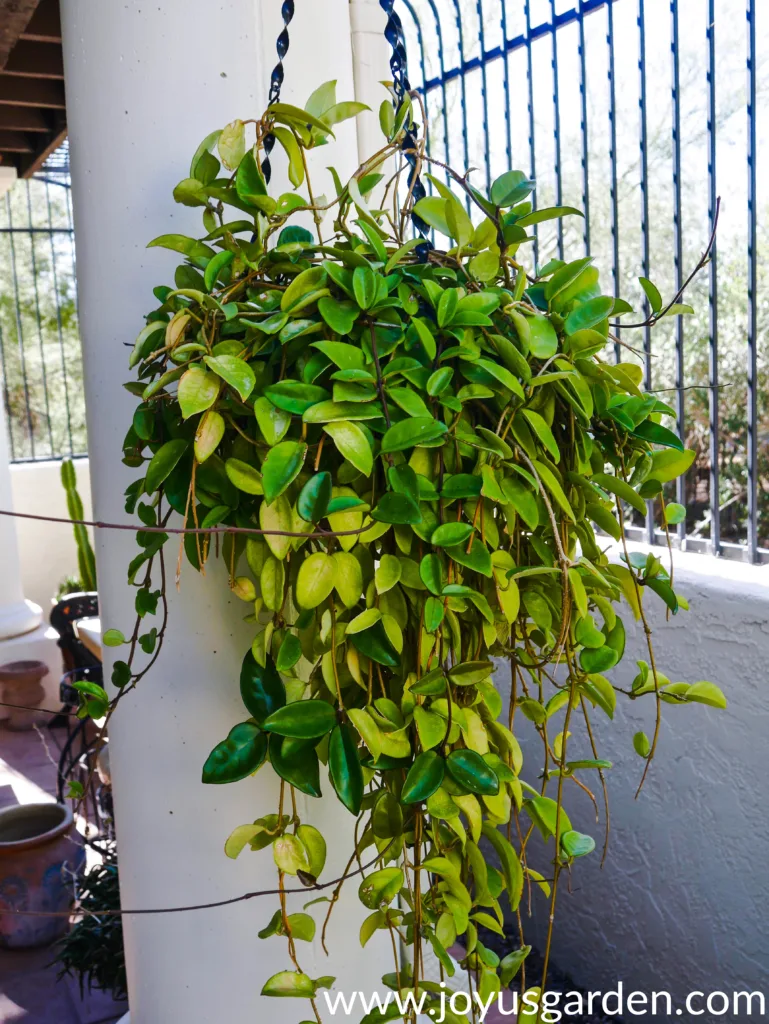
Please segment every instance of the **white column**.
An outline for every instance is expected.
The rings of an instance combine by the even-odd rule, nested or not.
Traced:
[[[135,403],[120,384],[127,379],[125,342],[132,342],[153,302],[151,287],[171,281],[176,256],[145,244],[162,232],[199,232],[199,212],[172,203],[171,188],[187,174],[191,156],[202,137],[236,117],[250,118],[263,111],[280,20],[278,0],[183,0],[103,2],[62,0],[62,12],[88,426],[95,518],[125,522],[122,492],[136,473],[121,466],[121,442]],[[271,853],[245,851],[236,862],[224,857],[222,846],[232,828],[276,808],[277,787],[268,766],[255,778],[222,787],[202,786],[199,773],[207,753],[244,714],[238,691],[239,666],[250,639],[241,602],[229,599],[223,575],[212,566],[204,579],[185,566],[180,593],[171,593],[169,634],[158,666],[120,706],[110,727],[123,907],[173,906],[212,901],[275,885]],[[289,966],[284,940],[256,938],[278,905],[272,896],[213,911],[124,919],[132,1024],[210,1024],[261,1019],[288,1024],[312,1016],[304,1002],[259,998],[262,985],[271,974]],[[291,29],[284,99],[301,102],[322,81],[337,77],[341,98],[353,96],[348,0],[299,0]],[[332,922],[334,956],[326,961],[318,943],[301,945],[303,967],[311,976],[337,975],[340,988],[372,987],[388,967],[383,949],[360,949],[357,934],[363,914],[353,881]],[[126,566],[135,550],[131,534],[103,531],[96,536],[103,626],[125,628],[131,624],[133,591],[125,585]],[[326,877],[335,878],[350,847],[352,819],[332,795],[312,808],[331,844]],[[338,132],[339,145],[324,149],[322,166],[333,161],[343,174],[357,166],[355,127],[343,124]]]
[[[358,119],[358,155],[361,163],[381,148],[385,141],[380,128],[378,114],[382,101],[388,98],[388,93],[381,83],[392,78],[389,63],[391,48],[384,35],[387,17],[377,0],[350,0],[350,16],[352,31],[353,70],[356,100],[371,106],[371,112],[363,112]]]
[[[0,550],[2,554],[3,569],[0,573],[0,641],[33,631],[42,621],[42,611],[37,605],[25,600],[23,592],[16,526],[15,520],[8,516],[0,516]],[[5,416],[0,413],[0,509],[13,511],[13,504],[7,432]],[[3,650],[0,646],[0,661],[6,660]]]

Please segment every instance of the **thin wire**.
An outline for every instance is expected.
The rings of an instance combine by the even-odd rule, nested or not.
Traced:
[[[189,534],[220,534],[231,533],[267,536],[280,536],[310,539],[357,535],[365,532],[371,528],[371,524],[345,531],[329,531],[323,530],[308,532],[298,532],[230,526],[179,528],[164,526],[150,526],[130,524],[124,524],[23,513],[0,509],[0,515],[25,519],[73,525],[82,525],[102,529],[114,529],[135,532],[184,535]],[[355,511],[354,507],[348,511]]]
[[[214,902],[176,907],[102,910],[92,916],[115,916],[138,915],[167,914],[213,909],[238,903],[262,896],[303,894],[316,891],[322,891],[362,874],[380,860],[394,840],[391,840],[387,847],[368,863],[353,871],[328,882],[314,884],[292,889],[280,888],[248,892],[239,896]],[[32,911],[0,908],[0,914],[34,917],[70,917],[79,913],[88,914],[92,912],[82,908],[65,911]]]

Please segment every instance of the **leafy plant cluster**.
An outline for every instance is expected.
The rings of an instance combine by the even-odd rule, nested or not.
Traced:
[[[182,254],[173,285],[161,286],[130,358],[137,377],[125,386],[140,399],[124,444],[124,461],[142,472],[127,492],[126,508],[143,522],[128,579],[136,588],[136,625],[130,637],[110,629],[104,643],[131,647],[111,676],[122,693],[133,687],[154,661],[166,627],[166,523],[175,512],[187,528],[180,553],[199,571],[218,552],[255,635],[239,676],[244,715],[204,760],[203,783],[234,783],[269,765],[281,780],[279,805],[232,831],[224,852],[271,851],[283,894],[287,874],[311,886],[323,873],[327,845],[320,831],[300,820],[294,796],[332,790],[357,820],[347,873],[361,870],[362,946],[379,930],[391,937],[396,961],[384,984],[439,1000],[440,987],[424,977],[424,949],[432,949],[449,979],[456,971],[448,950],[460,939],[464,967],[484,1000],[525,971],[525,938],[502,959],[482,942],[481,928],[503,935],[505,903],[520,926],[523,886],[542,889],[554,908],[560,877],[596,847],[594,839],[573,829],[563,804],[567,786],[589,788],[611,768],[593,743],[592,715],[613,716],[618,690],[606,674],[623,658],[627,617],[642,620],[650,648],[627,697],[656,704],[656,733],[633,738],[646,772],[655,752],[663,704],[726,704],[713,683],[670,681],[656,665],[645,608],[661,600],[674,615],[687,604],[659,557],[628,550],[622,530],[625,512],[661,499],[663,485],[685,471],[694,457],[664,423],[674,410],[642,390],[638,366],[605,358],[610,319],[632,312],[627,302],[604,294],[590,257],[527,270],[523,261],[531,225],[579,211],[533,207],[534,182],[511,170],[495,180],[487,196],[447,167],[446,181],[429,173],[421,143],[414,154],[434,193],[415,204],[394,163],[413,118],[411,102],[382,104],[383,147],[345,183],[332,168],[333,199],[312,193],[305,154],[332,138],[334,125],[362,107],[338,102],[328,82],[300,108],[276,102],[258,122],[235,122],[204,140],[174,197],[203,211],[203,237],[166,234],[150,243]],[[311,913],[288,914],[284,895],[261,935],[286,938],[291,965],[265,983],[263,995],[307,997],[320,1021],[315,996],[334,979],[309,977],[301,968],[300,944],[316,936]],[[260,167],[270,135],[285,149],[293,191],[270,196]],[[525,772],[516,728],[524,717],[542,737],[543,761]],[[528,866],[528,847],[537,831],[550,846],[549,878]],[[446,240],[444,249],[409,234],[412,211]],[[511,672],[511,700],[505,709],[491,659],[505,659]],[[112,713],[117,703],[96,688],[84,695],[92,714]],[[589,737],[594,757],[574,760],[569,738],[580,729]],[[323,940],[342,882],[326,902]],[[143,669],[133,667],[138,647],[152,657]],[[398,942],[411,948],[410,965],[398,962]],[[668,505],[668,522],[684,511]],[[160,626],[144,624],[160,611]]]

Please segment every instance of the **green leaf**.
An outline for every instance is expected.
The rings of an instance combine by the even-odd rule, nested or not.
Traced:
[[[375,572],[375,587],[378,594],[383,594],[390,590],[399,582],[402,572],[402,566],[398,557],[390,554],[383,554],[380,559],[379,565]]]
[[[247,152],[239,163],[235,180],[235,185],[238,197],[246,204],[256,206],[260,198],[268,195],[266,184],[257,164],[253,148]]]
[[[670,430],[661,425],[650,420],[645,420],[636,426],[631,432],[635,436],[655,444],[663,445],[667,447],[675,449],[682,453],[684,452],[684,447],[683,443],[677,435]]]
[[[495,206],[502,207],[510,207],[524,200],[533,190],[536,182],[527,178],[523,171],[515,170],[510,170],[498,177],[492,184],[490,194],[490,199]]]
[[[597,473],[592,476],[591,480],[600,487],[614,494],[622,500],[630,504],[642,515],[646,515],[646,505],[644,501],[630,485],[617,477],[602,473]]]
[[[378,292],[378,277],[370,267],[356,267],[353,273],[352,283],[355,300],[361,310],[367,310],[373,306],[376,300]]]
[[[444,617],[444,603],[441,599],[432,596],[426,599],[424,607],[424,628],[429,633],[434,633],[439,627],[443,621]]]
[[[294,134],[286,128],[273,127],[272,133],[280,143],[288,158],[288,179],[295,188],[301,187],[305,179],[304,163],[300,146]]]
[[[658,313],[662,307],[662,299],[659,291],[655,285],[648,279],[644,277],[639,277],[639,281],[644,291],[649,302],[650,307],[653,313]]]
[[[566,856],[571,859],[588,855],[595,850],[595,841],[588,835],[573,830],[565,832],[561,837],[560,842],[561,848]]]
[[[358,306],[351,302],[338,300],[330,296],[324,296],[318,300],[318,309],[323,319],[334,332],[341,335],[346,335],[350,333],[360,313]]]
[[[249,713],[260,723],[276,710],[286,704],[286,693],[284,685],[277,672],[272,658],[268,656],[264,668],[259,664],[249,649],[243,660],[240,677],[240,691],[243,702]]]
[[[661,579],[655,578],[647,578],[643,583],[652,590],[662,599],[673,614],[677,613],[679,609],[679,602],[677,596],[668,582]]]
[[[522,965],[530,953],[533,947],[526,945],[510,953],[501,960],[500,967],[500,982],[503,989],[508,988],[518,973]]]
[[[651,745],[648,737],[642,730],[633,735],[633,746],[637,754],[644,759],[648,758],[651,751]]]
[[[283,834],[274,840],[272,844],[273,858],[278,869],[290,875],[297,875],[299,871],[304,871],[308,866],[306,851],[300,841],[295,835]]]
[[[301,792],[313,797],[321,797],[319,765],[318,756],[313,746],[309,745],[292,751],[290,756],[283,754],[283,745],[297,742],[274,734],[270,736],[269,747],[270,762],[277,775]]]
[[[492,846],[499,859],[508,894],[511,909],[514,913],[520,902],[523,889],[523,870],[517,853],[502,833],[490,822],[485,822],[482,827],[483,834]]]
[[[296,600],[300,607],[309,609],[317,607],[330,595],[334,587],[336,576],[336,563],[332,557],[325,552],[319,551],[306,557],[300,567],[296,583]]]
[[[216,374],[237,391],[244,402],[251,393],[255,385],[255,377],[254,372],[250,365],[244,360],[231,355],[223,355],[219,356],[205,356],[204,361]]]
[[[309,872],[314,878],[318,878],[321,874],[325,865],[327,850],[325,839],[316,827],[304,824],[298,827],[296,834],[307,852]]]
[[[302,739],[320,738],[330,732],[336,724],[336,714],[334,708],[323,700],[311,699],[296,701],[279,708],[264,720],[262,727],[265,731],[276,733],[281,736]]]
[[[326,280],[326,270],[321,266],[312,266],[298,274],[291,282],[283,293],[281,300],[281,311],[288,312],[300,306],[307,296],[321,289]]]
[[[127,641],[122,631],[113,628],[107,630],[103,635],[101,639],[102,645],[110,647],[119,646],[128,642]]]
[[[156,491],[167,478],[189,447],[189,441],[180,438],[166,442],[155,454],[148,465],[144,485],[145,491],[150,494]]]
[[[283,441],[270,450],[262,466],[262,483],[266,504],[272,504],[278,496],[282,494],[301,471],[307,451],[307,446],[304,442],[294,441]]]
[[[599,296],[577,304],[568,315],[564,325],[564,330],[567,335],[573,335],[579,331],[593,328],[608,316],[612,311],[614,304],[614,298],[605,296]]]
[[[267,736],[252,722],[243,722],[233,727],[226,739],[217,745],[208,756],[202,771],[202,782],[206,784],[220,784],[238,781],[255,772],[265,760],[267,753]]]
[[[680,476],[687,471],[695,460],[696,452],[692,449],[686,449],[682,451],[670,450],[652,452],[652,464],[648,477],[662,484],[670,481]]]
[[[576,215],[584,217],[583,212],[576,208],[567,206],[558,206],[545,208],[524,215],[516,219],[515,223],[518,227],[522,227],[540,223],[570,215]]]
[[[425,801],[439,789],[444,779],[445,767],[445,761],[434,751],[426,751],[419,755],[412,765],[405,780],[401,794],[401,801],[405,804],[411,804]]]
[[[147,247],[164,247],[183,254],[193,261],[213,258],[214,250],[204,243],[184,235],[174,234],[166,234],[157,237],[148,243]]]
[[[380,619],[371,626],[361,631],[351,634],[348,626],[347,637],[354,648],[376,663],[392,668],[399,668],[401,661],[400,656],[393,646]]]
[[[485,679],[492,674],[494,666],[490,661],[468,661],[456,665],[449,670],[449,677],[455,685],[466,686],[482,682]]]
[[[225,126],[218,140],[218,148],[223,164],[231,171],[237,168],[245,153],[245,126],[242,120],[236,119]]]
[[[716,685],[707,681],[701,681],[691,685],[685,693],[686,700],[705,704],[714,707],[723,709],[727,707],[727,700],[721,689]]]
[[[446,768],[454,780],[474,794],[491,796],[499,793],[500,784],[497,776],[480,754],[473,750],[465,749],[459,749],[451,752],[446,760]]]
[[[377,910],[386,908],[397,895],[406,882],[403,871],[397,867],[390,867],[376,871],[364,878],[359,887],[358,893],[360,901],[370,910]]]
[[[673,502],[665,505],[665,520],[668,525],[676,525],[686,520],[686,506]]]
[[[284,673],[290,672],[300,659],[302,654],[301,644],[298,637],[294,634],[289,632],[285,636],[278,652],[276,659],[276,667],[279,672]],[[277,566],[284,563],[280,563],[275,560]]]
[[[289,971],[283,971],[274,975],[266,982],[261,991],[261,996],[278,997],[292,997],[313,999],[315,995],[315,986],[313,982],[306,974]]]
[[[311,476],[300,492],[297,501],[297,513],[307,522],[316,523],[326,515],[332,493],[332,480],[330,472],[322,471]]]
[[[529,409],[524,409],[520,411],[532,428],[543,446],[557,464],[560,460],[560,450],[552,431],[546,420],[540,414]]]
[[[254,412],[258,426],[268,446],[272,447],[280,442],[289,428],[291,421],[290,413],[278,408],[267,398],[263,396],[256,399],[254,403]]]
[[[234,261],[234,253],[230,251],[225,250],[220,252],[210,261],[205,270],[204,277],[204,281],[207,291],[212,291],[222,270]]]
[[[409,495],[395,492],[386,492],[371,513],[372,518],[377,521],[399,525],[419,524],[422,520],[422,514],[419,507]]]
[[[277,408],[296,415],[301,415],[314,405],[321,403],[330,398],[329,394],[324,388],[291,380],[286,380],[268,386],[264,389],[264,393]]]
[[[559,506],[573,522],[577,522],[574,513],[562,488],[551,469],[539,460],[532,460],[533,465],[539,475],[544,486],[548,489]]]
[[[366,477],[371,475],[373,468],[373,453],[367,437],[362,428],[353,422],[345,421],[338,421],[326,424],[323,428],[326,433],[330,435],[341,455]]]
[[[332,785],[340,800],[355,817],[360,813],[364,792],[364,784],[363,773],[357,750],[355,735],[349,725],[343,724],[337,726],[332,732],[329,747],[329,771]]]
[[[451,547],[466,542],[473,532],[473,528],[469,523],[453,522],[449,522],[438,526],[432,534],[430,541],[431,545],[442,547]]]
[[[543,316],[537,315],[525,318],[525,322],[528,329],[529,346],[531,355],[540,359],[548,359],[558,352],[558,338],[550,320]]]

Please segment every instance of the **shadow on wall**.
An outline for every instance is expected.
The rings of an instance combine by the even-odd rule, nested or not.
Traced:
[[[591,713],[599,756],[614,762],[607,776],[611,809],[611,838],[605,868],[599,869],[604,828],[601,790],[597,772],[592,786],[602,811],[599,825],[590,799],[574,785],[566,788],[566,808],[575,829],[596,837],[597,851],[574,865],[570,894],[563,884],[557,912],[553,955],[557,965],[583,987],[607,991],[623,981],[625,990],[668,991],[678,1007],[690,991],[762,991],[769,999],[769,959],[765,926],[769,915],[769,783],[766,730],[769,719],[769,570],[751,566],[728,567],[706,556],[676,554],[677,579],[692,608],[667,622],[660,602],[648,601],[658,668],[673,681],[711,680],[722,687],[730,704],[725,711],[699,705],[663,706],[663,727],[654,764],[638,801],[634,797],[644,765],[631,746],[634,732],[654,733],[654,697],[631,702],[619,695],[613,724],[598,708]],[[621,667],[611,674],[615,684],[629,690],[639,659],[649,660],[643,635],[626,608],[627,652]],[[538,787],[542,758],[541,740],[521,714],[516,731],[524,749],[524,779]],[[523,918],[527,941],[543,948],[549,906],[542,893],[532,893],[532,919]],[[574,734],[569,758],[593,757]],[[540,842],[532,866],[552,873]],[[496,682],[509,696],[509,675],[500,665]]]

